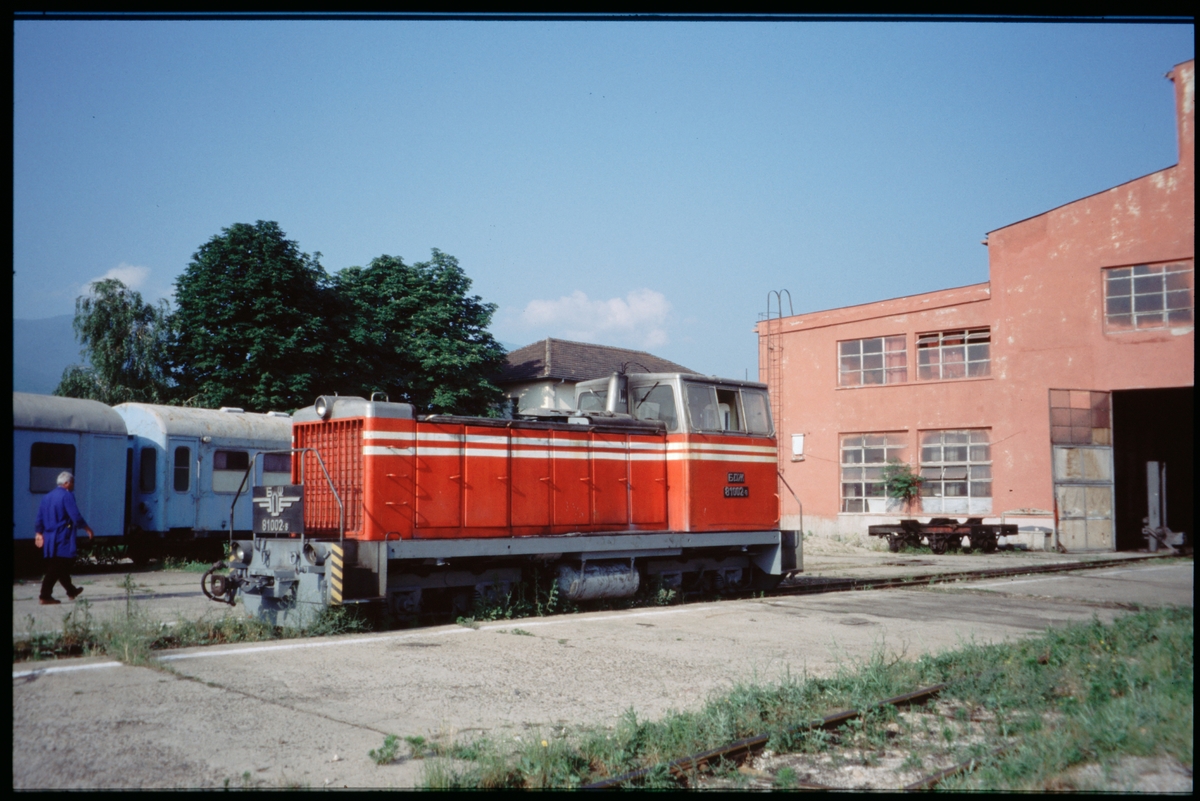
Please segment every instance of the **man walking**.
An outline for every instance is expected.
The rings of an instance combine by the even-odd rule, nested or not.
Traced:
[[[42,548],[47,565],[46,572],[38,602],[44,605],[59,604],[51,595],[56,582],[60,582],[72,601],[84,590],[74,586],[70,576],[70,569],[76,554],[76,532],[80,527],[87,532],[90,540],[95,535],[80,513],[73,494],[74,480],[72,473],[64,470],[57,478],[57,486],[41,501],[35,527],[35,545]]]

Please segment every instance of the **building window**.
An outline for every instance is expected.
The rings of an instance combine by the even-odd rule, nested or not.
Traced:
[[[74,473],[75,469],[76,450],[74,445],[58,443],[36,442],[31,445],[30,456],[30,493],[47,493],[56,488],[58,475],[65,471]]]
[[[1051,444],[1078,445],[1112,445],[1110,393],[1084,390],[1059,390],[1051,389],[1050,397]]]
[[[839,342],[839,386],[847,387],[853,386],[891,384],[907,382],[907,356],[905,336],[891,336]]]
[[[921,504],[922,512],[928,514],[986,514],[992,512],[992,482],[989,434],[987,430],[924,431],[921,436]]]
[[[851,513],[872,513],[899,512],[902,508],[902,501],[887,497],[882,474],[888,460],[905,460],[907,434],[899,433],[844,434],[841,439],[841,490],[842,500],[841,511]]]
[[[979,328],[919,334],[917,338],[918,380],[940,380],[990,376],[990,328]]]
[[[1104,269],[1105,281],[1105,317],[1107,329],[1115,331],[1149,329],[1193,325],[1193,269],[1190,263],[1177,263]]]

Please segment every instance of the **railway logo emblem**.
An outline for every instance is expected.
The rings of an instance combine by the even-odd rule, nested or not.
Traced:
[[[254,503],[260,506],[272,517],[279,517],[282,512],[301,500],[301,496],[284,496],[284,487],[266,487],[265,498],[254,498]]]
[[[262,534],[283,533],[303,533],[303,487],[299,485],[253,487],[253,525],[255,532]]]

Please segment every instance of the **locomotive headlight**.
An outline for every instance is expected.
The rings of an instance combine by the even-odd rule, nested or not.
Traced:
[[[234,561],[242,563],[249,563],[250,560],[245,548],[241,543],[235,543],[232,549],[231,555]]]
[[[332,409],[332,401],[326,396],[319,396],[314,403],[314,410],[318,416],[323,420],[328,420]]]

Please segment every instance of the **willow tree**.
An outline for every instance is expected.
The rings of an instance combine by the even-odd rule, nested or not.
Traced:
[[[154,305],[144,301],[141,295],[116,279],[105,279],[90,284],[88,293],[77,298],[73,327],[85,363],[67,367],[53,394],[62,396],[93,399],[109,405],[132,401],[157,403],[165,401],[171,392],[166,366],[166,349],[169,331],[169,315],[166,300]]]

